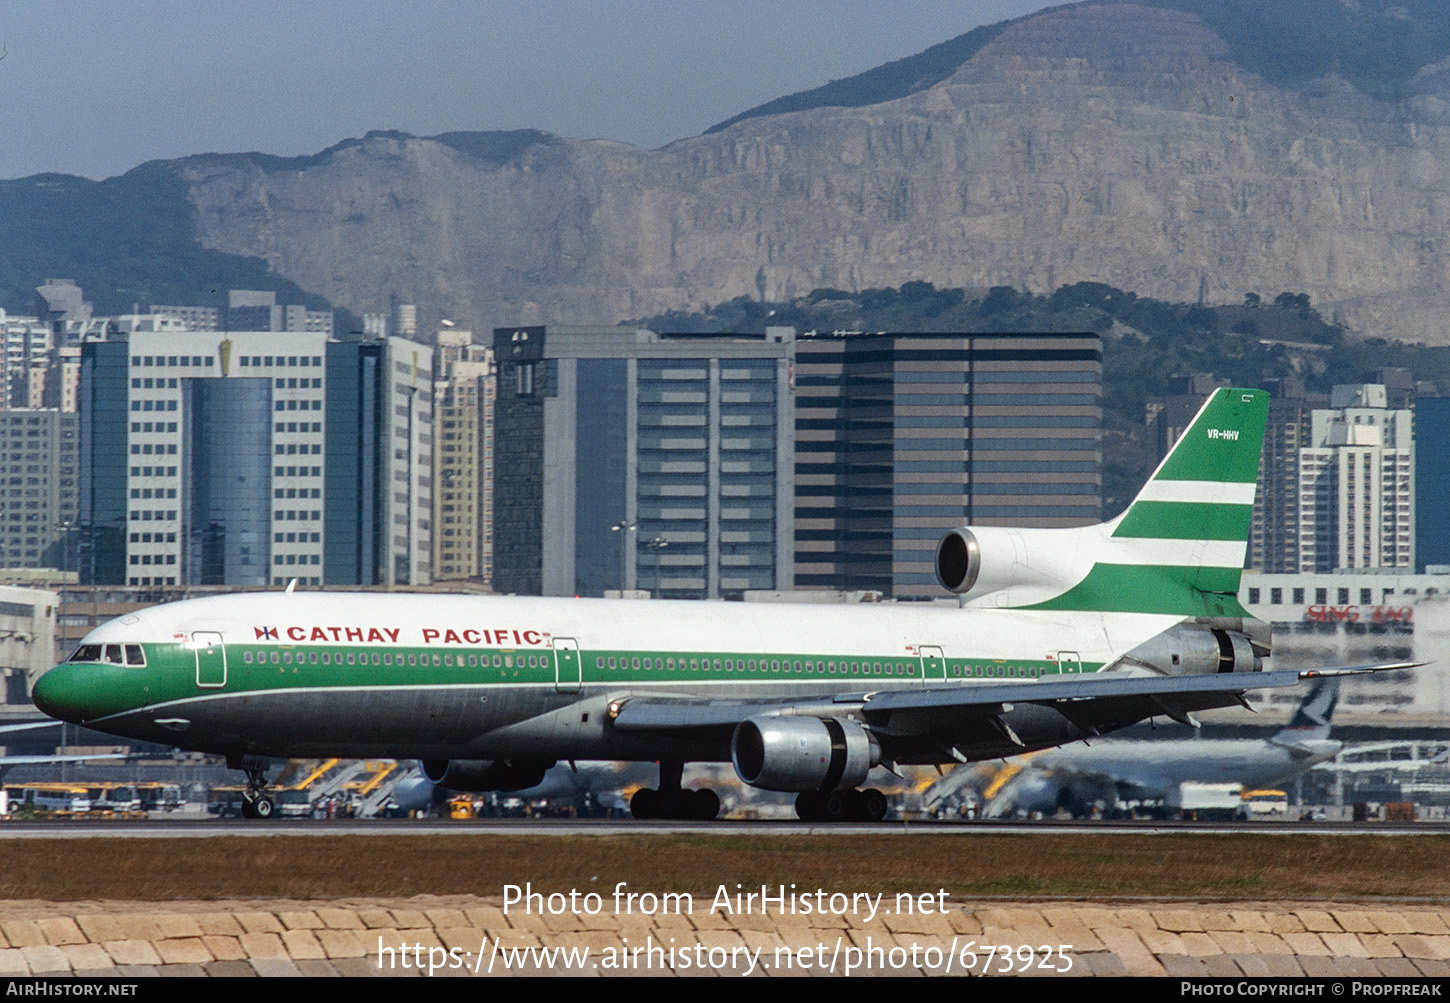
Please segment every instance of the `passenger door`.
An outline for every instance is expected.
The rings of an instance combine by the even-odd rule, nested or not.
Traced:
[[[220,688],[225,686],[227,679],[227,664],[225,650],[221,634],[213,632],[193,632],[191,636],[196,660],[196,679],[198,688]]]
[[[579,693],[582,685],[582,662],[577,643],[574,639],[555,637],[553,643],[556,684],[556,693]]]

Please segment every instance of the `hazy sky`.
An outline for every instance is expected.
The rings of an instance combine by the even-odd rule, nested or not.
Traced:
[[[372,129],[396,129],[423,136],[457,130],[537,128],[576,138],[604,137],[652,148],[698,132],[749,107],[908,56],[969,30],[1048,6],[1041,0],[845,0],[805,3],[770,0],[541,0],[523,3],[500,0],[264,0],[230,3],[195,0],[21,0],[0,5],[0,179],[63,171],[100,180],[149,160],[209,152],[311,153]]]

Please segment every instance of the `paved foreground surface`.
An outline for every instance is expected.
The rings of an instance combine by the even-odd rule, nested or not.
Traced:
[[[750,902],[731,901],[729,910],[705,898],[615,903],[608,888],[595,899],[514,900],[453,897],[340,901],[78,902],[0,901],[0,975],[199,976],[353,976],[662,975],[1027,974],[1042,976],[1450,976],[1450,909],[1435,905],[1337,904],[1048,903],[1027,906],[921,898],[896,904],[888,894],[875,903],[809,896]]]

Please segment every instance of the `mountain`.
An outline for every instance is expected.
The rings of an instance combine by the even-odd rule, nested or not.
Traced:
[[[1450,207],[1450,45],[1440,7],[1423,2],[1159,0],[1076,4],[984,28],[883,68],[751,110],[703,134],[651,152],[609,141],[578,141],[536,132],[455,133],[429,138],[377,131],[306,158],[208,154],[148,167],[185,194],[172,215],[204,250],[263,261],[282,277],[357,313],[383,311],[391,293],[479,330],[514,323],[605,323],[720,303],[739,296],[788,301],[820,287],[853,290],[922,281],[974,290],[1006,285],[1041,293],[1088,280],[1171,301],[1241,303],[1246,292],[1307,294],[1321,310],[1368,334],[1450,343],[1450,307],[1443,221]]]

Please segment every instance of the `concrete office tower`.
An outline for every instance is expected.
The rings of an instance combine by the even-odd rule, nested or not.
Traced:
[[[29,691],[35,679],[55,665],[57,658],[56,646],[59,597],[55,592],[26,588],[0,586],[0,675],[4,681],[4,689],[0,696],[0,703],[7,705],[25,705],[31,703]]]
[[[435,580],[470,580],[487,583],[492,577],[493,416],[496,385],[493,349],[473,344],[472,331],[448,328],[438,331],[434,367],[434,468],[433,567]]]
[[[231,331],[288,331],[318,333],[328,337],[334,333],[334,316],[332,311],[312,311],[300,305],[279,305],[274,292],[250,290],[229,290],[226,317],[226,328]]]
[[[1415,506],[1413,412],[1388,409],[1386,387],[1376,384],[1333,387],[1329,409],[1313,410],[1309,445],[1300,450],[1299,572],[1328,572],[1343,568],[1415,568]]]
[[[83,324],[93,317],[92,305],[84,300],[83,290],[71,278],[47,279],[43,286],[36,287],[35,307],[39,320],[53,327],[73,323]]]
[[[218,331],[221,326],[221,311],[216,307],[184,305],[159,305],[153,304],[148,307],[149,313],[174,318],[191,331]]]
[[[75,550],[78,446],[77,415],[50,409],[0,410],[0,463],[4,464],[0,484],[0,568],[52,568],[64,571],[75,570]]]
[[[306,584],[427,584],[431,574],[431,360],[407,343],[329,339],[321,333],[281,332],[212,333],[122,330],[91,338],[82,346],[80,393],[80,570],[82,583],[138,585],[281,585],[294,578]]]
[[[738,595],[746,590],[792,588],[790,533],[794,455],[790,362],[794,345],[792,329],[774,329],[765,336],[662,335],[647,330],[615,327],[495,328],[494,346],[499,368],[495,435],[496,461],[494,590],[525,594],[598,596],[611,589],[643,589],[660,598],[696,598]]]
[[[796,340],[795,580],[798,587],[880,591],[897,596],[944,595],[934,573],[935,548],[945,532],[963,525],[1076,526],[1096,522],[1101,512],[1101,341],[1096,334],[852,334],[803,336]]]

